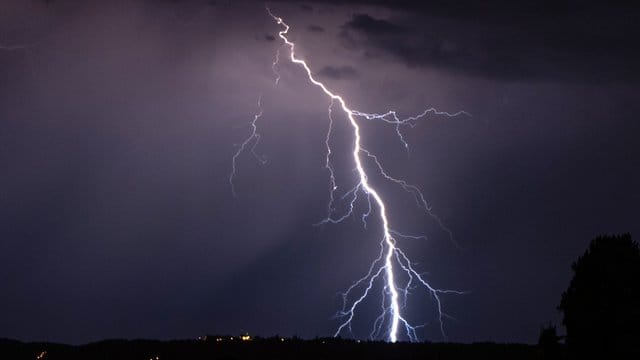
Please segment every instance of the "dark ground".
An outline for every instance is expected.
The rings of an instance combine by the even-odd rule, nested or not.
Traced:
[[[182,359],[186,360],[203,359],[401,359],[405,360],[414,359],[543,359],[543,352],[537,346],[521,344],[476,343],[472,344],[440,343],[400,343],[392,344],[381,342],[360,342],[336,339],[324,339],[306,340],[273,338],[242,341],[238,337],[220,336],[207,336],[205,340],[187,340],[165,341],[143,340],[108,340],[77,346],[49,343],[27,343],[6,339],[0,339],[0,359],[38,359],[42,360],[59,359],[71,360],[76,359],[120,359],[153,360]]]

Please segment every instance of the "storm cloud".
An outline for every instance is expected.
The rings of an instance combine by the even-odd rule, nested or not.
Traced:
[[[409,66],[427,67],[488,78],[512,81],[537,80],[555,80],[573,82],[618,81],[626,82],[639,80],[640,74],[640,44],[636,39],[640,38],[640,9],[632,4],[597,2],[538,2],[534,1],[516,2],[494,0],[482,2],[464,1],[451,2],[443,1],[373,1],[366,4],[394,10],[386,19],[365,13],[354,14],[344,25],[342,34],[348,47],[362,52],[363,56],[371,58],[388,57],[399,60]],[[352,4],[366,3],[352,0]]]

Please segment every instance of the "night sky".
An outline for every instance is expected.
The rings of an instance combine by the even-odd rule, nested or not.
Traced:
[[[360,202],[357,214],[338,225],[313,226],[325,217],[330,183],[324,164],[328,99],[308,82],[301,68],[286,61],[288,53],[276,35],[280,28],[266,12],[262,1],[11,1],[0,3],[0,337],[79,343],[108,338],[193,338],[206,333],[331,336],[339,324],[340,292],[365,273],[379,250],[379,225],[373,217],[365,231],[358,215],[367,209]],[[376,113],[392,109],[407,117],[432,106],[450,112],[465,110],[473,116],[429,116],[402,130],[410,148],[406,151],[389,124],[362,120],[363,142],[393,175],[421,188],[434,211],[454,234],[453,240],[400,189],[378,179],[373,181],[386,198],[393,227],[428,239],[401,240],[403,247],[434,286],[468,291],[467,295],[443,296],[448,341],[536,342],[541,325],[562,321],[556,307],[571,278],[570,266],[596,235],[627,232],[640,237],[640,121],[640,12],[629,7],[577,1],[519,2],[414,1],[270,2],[271,9],[291,25],[290,38],[319,79],[344,96],[354,109]],[[333,163],[344,187],[354,182],[350,129],[343,116],[335,116]],[[239,156],[235,199],[228,180],[236,145],[248,136],[260,95],[264,115],[258,121],[261,140],[255,151],[268,160],[264,166],[248,152]],[[427,325],[418,331],[422,339],[443,341],[433,317],[433,302],[417,289],[408,316]],[[364,339],[379,309],[378,298],[362,310],[353,332]],[[271,62],[280,47],[280,81],[275,87]]]

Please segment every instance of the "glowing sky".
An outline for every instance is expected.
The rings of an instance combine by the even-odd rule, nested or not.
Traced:
[[[0,5],[0,290],[0,337],[77,343],[104,338],[190,338],[206,333],[296,334],[305,337],[332,335],[339,323],[332,317],[341,306],[339,292],[364,273],[379,250],[373,229],[363,230],[358,216],[338,226],[312,226],[326,216],[329,183],[324,164],[327,100],[309,84],[297,65],[283,63],[277,88],[271,67],[280,29],[265,12],[263,2],[149,1],[126,2],[8,1]],[[408,155],[395,133],[380,123],[363,124],[367,149],[374,151],[391,172],[420,187],[437,214],[454,233],[459,247],[399,189],[377,182],[393,210],[392,221],[409,233],[426,234],[429,239],[406,243],[413,257],[434,285],[471,291],[466,295],[446,298],[449,341],[536,341],[540,325],[560,319],[555,308],[570,278],[570,265],[592,238],[602,233],[639,232],[637,216],[640,176],[638,77],[640,50],[631,39],[638,36],[636,12],[588,4],[515,8],[507,2],[493,1],[483,8],[401,1],[377,6],[289,1],[270,4],[290,24],[299,55],[318,69],[318,78],[349,98],[354,108],[381,112],[391,107],[407,115],[420,113],[426,105],[449,111],[468,110],[474,117],[429,118],[403,133],[411,149]],[[248,154],[239,158],[235,199],[228,184],[231,157],[248,131],[261,93],[264,114],[260,120],[261,144],[255,149],[269,161],[263,166]],[[336,122],[335,151],[349,153],[349,123]],[[439,340],[439,328],[432,324],[421,331],[423,337]],[[351,157],[333,162],[342,172],[352,170]],[[414,310],[414,318],[429,318],[428,310]],[[374,316],[379,303],[362,310]]]

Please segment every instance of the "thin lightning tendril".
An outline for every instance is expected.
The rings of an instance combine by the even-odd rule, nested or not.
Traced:
[[[281,77],[277,69],[277,66],[279,62],[280,53],[280,49],[277,49],[275,55],[274,61],[272,64],[272,70],[276,77],[274,81],[274,86],[277,86],[279,82]]]
[[[387,215],[387,207],[381,195],[369,182],[369,175],[365,169],[365,160],[374,164],[383,178],[399,186],[405,191],[412,195],[417,205],[425,210],[453,240],[452,233],[432,211],[423,194],[417,187],[388,174],[375,154],[362,147],[360,126],[356,118],[381,121],[394,125],[397,136],[408,152],[409,146],[401,131],[404,126],[414,127],[417,121],[430,114],[451,117],[469,114],[464,111],[450,113],[428,108],[418,115],[402,118],[394,110],[379,114],[363,112],[351,109],[343,98],[329,89],[326,85],[316,79],[306,62],[296,57],[295,46],[287,37],[290,27],[267,7],[267,12],[283,29],[277,33],[279,37],[289,49],[289,58],[292,63],[299,65],[303,68],[309,81],[323,92],[330,100],[328,108],[329,127],[325,136],[326,155],[324,167],[330,175],[330,197],[327,207],[327,217],[316,225],[339,223],[352,215],[360,194],[366,197],[368,208],[361,218],[366,229],[367,219],[375,209],[381,223],[383,235],[380,241],[380,252],[377,258],[372,262],[366,275],[357,280],[342,295],[343,306],[336,316],[342,320],[335,333],[336,337],[345,331],[352,333],[352,323],[357,310],[374,288],[378,279],[383,279],[382,289],[381,312],[375,320],[369,336],[373,339],[380,337],[384,330],[387,341],[397,342],[402,327],[409,341],[418,341],[416,330],[425,325],[411,325],[403,316],[401,311],[407,306],[407,299],[411,291],[417,286],[422,286],[435,301],[440,331],[445,338],[443,319],[450,317],[443,312],[440,294],[465,294],[460,291],[437,289],[430,285],[414,268],[413,264],[396,243],[396,239],[426,239],[425,235],[405,235],[391,228]],[[346,116],[353,131],[353,145],[352,156],[359,182],[339,198],[343,200],[348,199],[348,209],[346,213],[337,217],[333,216],[338,188],[334,168],[331,162],[332,151],[330,142],[334,120],[333,115],[333,106],[338,106]],[[251,122],[252,132],[245,140],[233,157],[231,174],[229,178],[234,196],[233,180],[236,173],[236,161],[240,154],[253,142],[251,150],[260,161],[254,150],[260,138],[257,132],[256,122],[262,114],[260,99],[258,103],[259,111]],[[280,58],[280,48],[271,67],[276,77],[275,82],[276,86],[281,78],[278,69]],[[402,286],[398,285],[395,270],[406,275],[406,283]],[[357,291],[361,291],[359,297],[352,299],[352,294]]]
[[[238,158],[249,145],[252,154],[263,166],[267,161],[265,157],[261,156],[256,153],[256,148],[260,140],[260,135],[257,131],[257,122],[263,114],[262,103],[262,95],[260,95],[257,102],[258,111],[254,115],[253,119],[250,124],[251,128],[251,133],[238,147],[238,149],[232,158],[232,170],[229,176],[229,182],[231,186],[233,196],[237,197],[235,186],[233,181],[237,172],[237,167],[236,163]]]

